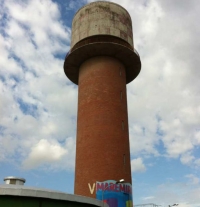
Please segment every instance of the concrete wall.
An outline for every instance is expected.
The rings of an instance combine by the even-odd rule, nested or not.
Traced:
[[[133,45],[132,25],[130,16],[126,10],[122,7],[114,3],[108,2],[93,2],[81,8],[76,14],[73,20],[72,27],[72,35],[71,48],[78,42],[83,39],[89,37],[97,35],[109,35],[117,37],[122,39],[129,43],[132,47]]]

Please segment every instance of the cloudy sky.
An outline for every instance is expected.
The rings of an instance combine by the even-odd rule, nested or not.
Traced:
[[[134,204],[149,203],[154,203],[166,206],[178,202],[180,207],[200,207],[200,81],[199,59],[200,45],[200,29],[198,21],[200,17],[200,5],[199,1],[177,0],[113,0],[127,9],[132,18],[135,49],[139,52],[142,63],[142,70],[138,77],[132,82],[127,85],[129,122],[132,174],[134,193]],[[64,58],[70,47],[71,23],[73,16],[78,9],[92,0],[0,0],[0,178],[2,183],[5,176],[13,175],[23,177],[27,179],[26,185],[53,189],[73,193],[76,135],[77,97],[77,86],[71,83],[64,74],[63,69]]]

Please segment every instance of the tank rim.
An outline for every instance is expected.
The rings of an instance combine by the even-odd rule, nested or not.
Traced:
[[[117,59],[123,63],[126,69],[126,81],[127,85],[129,83],[137,77],[140,72],[141,68],[141,63],[139,55],[136,50],[133,50],[123,45],[114,43],[112,42],[94,42],[96,43],[92,43],[85,45],[84,45],[72,51],[70,50],[67,54],[64,63],[64,71],[67,77],[74,83],[78,85],[79,68],[82,63],[86,60],[93,57],[100,56],[110,56]]]

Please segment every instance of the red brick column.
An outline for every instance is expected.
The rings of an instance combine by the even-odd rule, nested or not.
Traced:
[[[76,166],[75,173],[75,194],[77,194],[92,197],[96,197],[94,184],[96,181],[117,180],[124,178],[127,182],[131,183],[130,154],[129,146],[128,125],[126,86],[126,75],[124,66],[117,59],[106,56],[99,56],[87,60],[80,66],[79,75],[78,113],[77,128]],[[90,191],[94,188],[93,195]],[[91,190],[89,187],[90,184]]]

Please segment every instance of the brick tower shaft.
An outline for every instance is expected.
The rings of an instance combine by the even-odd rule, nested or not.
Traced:
[[[130,156],[129,148],[128,125],[127,107],[126,88],[126,74],[124,66],[120,61],[114,58],[106,56],[97,56],[86,61],[80,66],[79,79],[78,113],[77,134],[76,168],[75,177],[75,194],[93,197],[95,197],[95,194],[91,194],[90,189],[86,187],[89,183],[91,187],[96,181],[117,180],[124,178],[129,183],[131,183]]]

